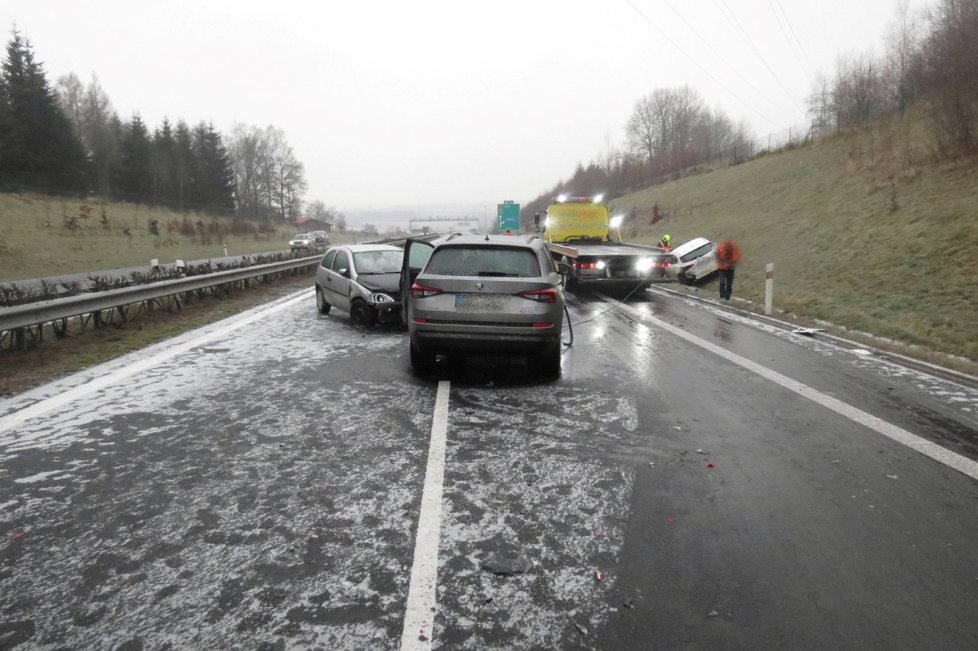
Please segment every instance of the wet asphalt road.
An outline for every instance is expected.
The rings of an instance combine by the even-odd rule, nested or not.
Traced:
[[[416,377],[409,368],[406,333],[396,329],[354,330],[345,314],[318,315],[308,292],[0,403],[0,648],[397,649],[401,641],[438,382],[450,382],[434,627],[416,633],[420,649],[978,648],[978,481],[805,396],[829,396],[971,460],[978,459],[978,392],[897,367],[868,355],[753,323],[736,313],[651,291],[621,307],[603,297],[569,298],[575,342],[564,354],[562,380],[540,383],[519,360],[444,360],[434,377]],[[803,396],[731,359],[745,359],[803,385]],[[493,574],[509,561],[527,572],[510,576]]]

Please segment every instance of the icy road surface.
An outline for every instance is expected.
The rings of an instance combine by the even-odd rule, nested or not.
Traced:
[[[760,327],[728,312],[651,294],[620,308],[602,298],[570,299],[575,335],[560,382],[538,382],[520,361],[458,360],[440,365],[436,378],[417,377],[409,369],[406,333],[393,329],[357,330],[341,312],[320,316],[309,291],[0,403],[0,648],[397,649],[403,636],[422,649],[900,647],[978,647],[973,605],[978,602],[978,487],[966,471],[976,455],[977,392],[833,346]],[[404,623],[417,531],[438,380],[450,384],[432,625],[415,631]],[[812,399],[828,396],[917,439],[910,447]],[[956,469],[918,450],[935,445],[965,466]],[[773,380],[782,377],[803,386],[790,391]]]

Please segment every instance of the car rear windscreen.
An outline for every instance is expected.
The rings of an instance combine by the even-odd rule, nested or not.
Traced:
[[[540,264],[536,255],[532,250],[520,247],[492,246],[442,246],[435,250],[424,271],[424,274],[454,276],[502,277],[518,277],[525,278],[542,276]]]
[[[704,245],[685,255],[681,258],[683,262],[687,262],[695,259],[709,253],[712,248],[712,243],[708,243]]]

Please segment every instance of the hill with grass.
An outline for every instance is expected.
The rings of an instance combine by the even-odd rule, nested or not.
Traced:
[[[146,265],[154,258],[166,263],[179,259],[190,260],[224,257],[225,245],[229,255],[253,254],[287,250],[292,230],[282,225],[214,216],[193,212],[181,212],[129,203],[110,202],[97,198],[86,200],[30,194],[0,194],[0,283],[22,279],[63,275]]]
[[[693,175],[614,199],[612,209],[630,215],[622,230],[624,239],[652,243],[668,231],[676,244],[700,235],[716,241],[731,237],[740,244],[744,257],[737,273],[734,294],[762,306],[766,263],[775,263],[774,306],[783,314],[810,321],[817,320],[895,340],[903,344],[978,362],[978,268],[978,165],[974,159],[940,160],[932,148],[927,121],[897,118],[860,131],[831,136],[785,151],[767,154],[740,165]]]

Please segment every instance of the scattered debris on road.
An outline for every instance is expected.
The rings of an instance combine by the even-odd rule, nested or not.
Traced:
[[[510,576],[529,572],[532,568],[533,564],[529,559],[524,556],[508,556],[500,554],[493,554],[486,560],[481,563],[480,568],[498,576]]]

